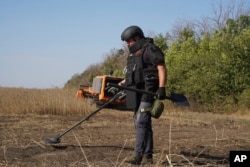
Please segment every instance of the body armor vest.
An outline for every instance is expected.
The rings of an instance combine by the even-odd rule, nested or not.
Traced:
[[[128,55],[127,61],[126,74],[125,79],[126,77],[126,86],[134,88],[141,89],[155,93],[157,91],[159,82],[158,75],[158,71],[156,67],[156,66],[151,63],[150,62],[148,56],[146,52],[147,52],[145,47],[143,47],[141,53],[138,55],[133,54],[129,56]],[[138,106],[141,100],[147,102],[151,102],[155,99],[152,96],[144,94],[139,94],[135,92],[128,91],[127,94],[127,107],[136,109]]]
[[[140,85],[144,83],[146,81],[152,79],[158,79],[158,72],[156,66],[151,63],[150,64],[149,57],[151,55],[147,55],[146,48],[144,48],[146,47],[142,48],[141,54],[137,55],[133,54],[129,56],[128,56],[127,60],[126,73],[126,82],[127,86],[134,85]]]

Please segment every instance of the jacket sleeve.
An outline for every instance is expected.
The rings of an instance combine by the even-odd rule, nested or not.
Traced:
[[[164,64],[165,63],[164,56],[164,55],[160,48],[153,44],[151,45],[149,45],[147,49],[147,52],[149,60],[152,64],[156,65],[160,64]]]

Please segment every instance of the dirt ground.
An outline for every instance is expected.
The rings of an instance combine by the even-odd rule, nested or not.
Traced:
[[[26,167],[61,167],[92,166],[96,167],[131,166],[124,161],[133,154],[133,148],[135,140],[133,118],[133,113],[113,110],[104,109],[94,116],[63,136],[60,143],[55,145],[49,145],[44,142],[45,138],[50,137],[54,137],[59,133],[63,132],[82,118],[81,116],[30,115],[16,116],[0,116],[0,139],[1,143],[0,152],[0,166],[15,167],[13,166]],[[237,118],[229,116],[180,111],[174,112],[166,112],[159,120],[153,119],[154,141],[154,166],[229,166],[229,150],[250,150],[250,134],[249,130],[250,124],[250,119]]]

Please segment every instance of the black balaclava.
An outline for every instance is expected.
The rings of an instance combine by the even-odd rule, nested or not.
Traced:
[[[142,48],[142,46],[146,43],[146,39],[144,38],[137,40],[132,46],[128,47],[128,48],[130,52],[130,53],[134,53],[138,50]]]

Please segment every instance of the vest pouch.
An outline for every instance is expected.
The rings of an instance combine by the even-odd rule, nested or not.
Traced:
[[[132,64],[126,66],[126,81],[127,85],[133,85],[134,83],[134,70],[133,72],[134,68],[133,70],[134,65],[130,65]]]
[[[127,72],[126,83],[129,85],[133,85],[134,84],[134,80],[133,79],[134,75],[133,72],[129,72],[128,74]]]
[[[154,103],[153,104],[152,108],[150,112],[152,117],[156,119],[158,119],[161,115],[164,110],[164,106],[163,102],[158,99],[155,99]]]
[[[153,86],[157,87],[159,82],[158,71],[158,70],[154,68],[150,68],[148,69],[144,69],[143,74],[144,74],[144,78],[146,87],[148,86],[152,87]]]
[[[150,68],[152,69],[144,69],[144,85],[145,85],[144,87],[145,91],[151,92],[153,93],[157,91],[158,89],[159,84],[158,73],[157,69],[156,69]],[[142,100],[147,102],[151,102],[153,103],[155,99],[154,98],[152,95],[143,94],[143,98]]]

